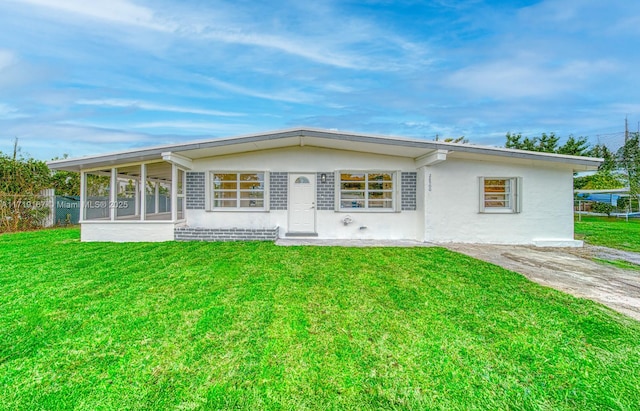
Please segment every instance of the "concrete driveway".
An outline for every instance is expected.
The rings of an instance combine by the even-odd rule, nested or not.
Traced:
[[[540,248],[525,246],[484,245],[472,244],[450,244],[444,246],[450,249],[503,267],[522,274],[532,281],[569,293],[575,296],[591,299],[640,321],[640,271],[622,269],[593,261],[592,257],[610,260],[620,259],[640,264],[640,255],[601,247],[586,246],[582,248]]]

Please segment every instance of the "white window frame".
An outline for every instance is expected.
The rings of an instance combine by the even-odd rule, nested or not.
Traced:
[[[399,212],[400,184],[399,178],[400,172],[396,170],[350,170],[335,170],[335,210],[341,212],[357,212],[378,213]],[[365,206],[358,208],[348,208],[342,207],[342,184],[341,175],[342,173],[365,174],[365,187],[364,194]],[[391,200],[392,207],[388,208],[372,208],[368,207],[368,200],[369,185],[368,175],[378,173],[390,174],[392,178],[391,180],[392,186],[391,190],[370,190],[375,191],[391,192],[392,195]]]
[[[260,212],[269,210],[269,171],[249,170],[213,170],[208,173],[208,177],[207,181],[208,187],[207,191],[209,207],[209,211],[237,211]],[[239,174],[263,174],[263,199],[263,207],[240,207],[240,193],[243,191],[249,191],[240,189]],[[236,194],[236,207],[215,207],[215,193],[216,191],[214,187],[215,179],[215,174],[236,174],[236,178],[237,186],[235,190]],[[223,190],[226,191],[235,191],[233,190]]]
[[[479,201],[480,213],[495,214],[509,214],[520,213],[522,208],[521,192],[522,192],[522,177],[485,177],[479,177]],[[508,181],[509,193],[508,191],[506,199],[509,205],[505,207],[493,206],[487,206],[486,202],[485,181],[489,180],[501,180]]]

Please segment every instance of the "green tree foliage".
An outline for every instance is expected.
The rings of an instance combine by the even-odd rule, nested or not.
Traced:
[[[586,137],[578,137],[570,136],[563,145],[559,145],[560,138],[553,133],[548,134],[544,133],[539,137],[523,137],[521,133],[514,134],[506,133],[506,142],[505,147],[530,151],[553,153],[573,155],[584,156],[589,155],[589,144]]]
[[[588,153],[588,156],[592,157],[603,158],[604,161],[599,168],[599,171],[606,171],[610,173],[617,169],[617,158],[616,153],[612,152],[606,145],[602,144],[597,144],[592,147]]]
[[[574,178],[574,189],[580,189],[590,190],[624,188],[626,185],[625,180],[621,174],[617,172],[618,166],[617,156],[604,144],[595,144],[587,153],[588,156],[593,157],[603,158],[604,160],[596,173],[592,175],[577,177]]]
[[[12,158],[3,154],[0,151],[0,193],[7,194],[37,194],[42,190],[50,187],[50,171],[45,162],[33,159]]]
[[[582,136],[577,138],[571,135],[567,140],[564,145],[558,147],[557,152],[558,154],[562,154],[580,156],[590,156],[590,146],[587,140],[587,138]]]
[[[513,134],[507,132],[505,147],[531,151],[544,152],[581,156],[599,157],[605,159],[598,172],[592,175],[574,178],[574,188],[591,190],[621,188],[626,187],[625,179],[617,172],[623,164],[621,158],[625,158],[624,162],[630,164],[636,164],[640,157],[640,153],[637,149],[637,143],[629,143],[627,149],[617,154],[612,152],[608,147],[602,144],[596,144],[591,148],[586,137],[578,137],[570,136],[563,145],[559,145],[559,138],[553,133],[548,134],[544,133],[539,137],[523,137],[521,133]],[[629,175],[637,179],[640,175],[640,164]]]
[[[60,170],[51,172],[51,188],[54,188],[56,195],[71,196],[80,196],[80,174],[76,172]],[[69,156],[65,153],[62,158],[56,157],[51,160],[65,159]]]
[[[0,152],[0,232],[9,231],[16,231],[36,228],[40,226],[43,218],[49,213],[48,206],[44,204],[40,194],[45,189],[50,188],[51,174],[45,162],[33,159],[16,158],[17,150],[14,150],[14,156],[10,157]]]
[[[80,174],[76,172],[66,171],[59,170],[52,173],[51,176],[51,188],[54,188],[56,195],[71,196],[80,196]]]
[[[640,133],[632,133],[626,142],[624,146],[619,149],[618,154],[618,161],[619,167],[625,172],[631,195],[636,195],[640,194]]]
[[[448,137],[441,140],[439,139],[441,138],[437,135],[436,134],[435,141],[439,141],[454,143],[458,143],[465,144],[469,143],[469,140],[463,136],[457,137],[458,138]]]
[[[576,189],[593,190],[606,189],[625,188],[625,183],[621,177],[621,176],[606,170],[599,170],[598,172],[592,175],[577,177],[574,178],[574,188]]]

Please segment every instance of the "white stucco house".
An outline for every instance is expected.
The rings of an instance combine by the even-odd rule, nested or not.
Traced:
[[[304,128],[178,144],[49,162],[52,169],[81,172],[81,241],[254,240],[273,240],[280,237],[303,237],[327,239],[399,239],[429,242],[452,242],[578,246],[573,234],[573,172],[598,169],[601,159],[541,153],[475,145],[371,135]]]

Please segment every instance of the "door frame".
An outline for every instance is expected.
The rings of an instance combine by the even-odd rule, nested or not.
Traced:
[[[317,174],[312,172],[288,172],[288,194],[287,227],[289,233],[317,233]],[[311,177],[310,182],[312,183],[313,195],[313,231],[308,232],[304,230],[304,232],[292,230],[291,223],[292,220],[291,215],[293,211],[292,203],[293,197],[293,189],[295,185],[293,176],[299,177],[300,176]]]

